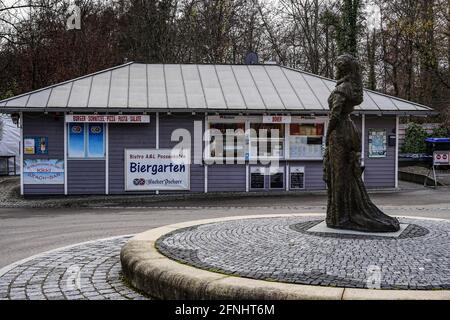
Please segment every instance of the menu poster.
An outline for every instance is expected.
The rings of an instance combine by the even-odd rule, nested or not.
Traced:
[[[304,189],[304,167],[291,167],[290,170],[290,189]]]
[[[368,151],[368,157],[371,158],[379,158],[386,157],[387,155],[387,138],[386,129],[369,129],[368,132],[368,142],[369,146]]]
[[[24,154],[33,155],[44,155],[48,154],[48,137],[25,137],[24,140]]]

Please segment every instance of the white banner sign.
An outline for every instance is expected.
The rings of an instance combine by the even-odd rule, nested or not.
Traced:
[[[291,116],[263,116],[263,123],[280,123],[287,124],[291,123]]]
[[[450,165],[450,151],[434,151],[433,156],[433,161],[434,165]]]
[[[66,115],[65,121],[69,123],[73,122],[78,123],[150,123],[150,115],[94,115]]]
[[[23,184],[64,184],[64,160],[60,159],[24,159],[23,166]]]
[[[160,149],[125,149],[125,191],[132,191],[159,190],[190,190],[190,150]]]

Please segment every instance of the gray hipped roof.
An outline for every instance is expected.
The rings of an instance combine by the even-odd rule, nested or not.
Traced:
[[[217,111],[271,112],[275,113],[290,112],[297,113],[328,112],[327,98],[335,86],[335,81],[305,72],[276,65],[224,65],[202,64],[141,64],[132,62],[7,99],[0,101],[0,111],[74,111],[78,112],[177,111]],[[369,90],[364,90],[364,102],[356,110],[368,113],[395,113],[400,114],[431,113],[432,109],[422,105]]]

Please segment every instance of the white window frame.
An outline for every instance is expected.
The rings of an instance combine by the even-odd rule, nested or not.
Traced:
[[[249,117],[245,116],[235,116],[231,119],[224,118],[222,119],[216,116],[206,116],[205,139],[205,153],[204,160],[208,162],[219,161],[224,164],[228,162],[235,161],[241,161],[243,162],[247,160],[245,155],[249,152],[248,148],[248,143],[249,139],[247,134],[249,127]],[[213,124],[236,124],[239,123],[245,123],[245,136],[244,157],[211,157],[211,137],[209,133],[210,125]]]
[[[284,125],[285,130],[283,138],[262,138],[256,137],[258,138],[253,139],[248,135],[248,148],[249,160],[255,161],[262,160],[260,161],[281,160],[286,160],[286,129],[289,125],[289,123],[273,123],[276,124],[280,124]],[[259,148],[259,140],[276,141],[283,141],[283,154],[280,156],[259,156],[258,154],[254,155],[251,152],[252,148],[251,147],[252,142],[257,142],[257,148]],[[263,115],[259,118],[249,122],[249,126],[247,131],[249,134],[251,128],[251,124],[271,124],[269,123],[263,123]]]
[[[265,161],[273,160],[294,161],[323,161],[323,157],[303,157],[295,158],[290,156],[290,124],[309,124],[324,123],[323,148],[325,144],[325,139],[328,128],[329,119],[325,116],[314,117],[314,119],[306,119],[300,116],[291,116],[291,123],[283,123],[285,127],[284,138],[274,139],[275,140],[282,140],[284,150],[283,155],[279,157],[275,156],[268,157],[266,156],[251,155],[251,144],[252,140],[250,136],[250,132],[251,124],[258,123],[263,123],[263,115],[259,116],[228,116],[221,117],[219,116],[207,116],[205,122],[206,122],[205,135],[206,142],[204,160],[209,162],[214,161],[219,161],[225,164],[234,161],[254,161],[258,160]],[[218,124],[241,123],[245,123],[245,144],[244,157],[211,157],[210,140],[211,138],[208,130],[211,124]],[[253,140],[259,141],[259,138]]]
[[[104,123],[99,123],[97,124],[102,125],[103,131],[103,156],[99,157],[97,157],[89,156],[89,125],[93,123],[83,123],[84,139],[84,156],[82,157],[74,157],[70,156],[69,152],[70,148],[70,128],[71,122],[68,122],[64,125],[66,125],[67,135],[67,159],[70,160],[105,160],[106,158],[106,124]]]

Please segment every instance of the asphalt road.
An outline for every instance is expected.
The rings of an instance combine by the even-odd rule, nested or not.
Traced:
[[[59,209],[0,208],[0,268],[13,262],[41,252],[76,243],[113,236],[138,233],[151,228],[173,223],[207,218],[259,214],[294,213],[325,213],[326,195],[306,195],[294,196],[260,197],[211,200],[190,200],[153,204],[141,209],[137,203],[135,208]],[[404,190],[400,192],[377,193],[372,195],[372,200],[387,213],[392,215],[417,216],[450,219],[450,188],[441,188],[436,190],[423,188],[408,184],[403,184]]]

